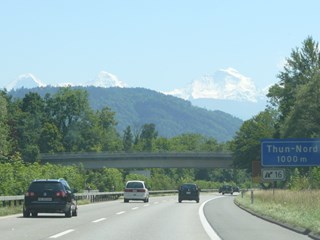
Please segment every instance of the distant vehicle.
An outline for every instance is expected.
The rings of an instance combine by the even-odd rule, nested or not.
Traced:
[[[124,202],[128,202],[131,200],[141,200],[145,202],[149,202],[149,191],[144,181],[134,180],[136,181],[128,181],[126,184],[124,191]]]
[[[195,200],[198,204],[200,199],[199,194],[200,196],[200,190],[196,184],[192,183],[187,183],[181,185],[178,190],[179,191],[178,196],[178,202],[180,203],[184,200]]]
[[[232,195],[234,191],[232,186],[228,185],[224,185],[219,189],[219,193],[222,193],[224,195],[226,193],[228,193]]]
[[[233,186],[233,192],[240,192],[240,188],[237,186]]]
[[[77,202],[75,198],[74,194],[71,189],[66,180],[62,179],[43,179],[32,181],[24,197],[23,214],[24,217],[30,217],[30,213],[34,217],[38,216],[38,213],[64,213],[66,218],[67,217],[77,216]]]

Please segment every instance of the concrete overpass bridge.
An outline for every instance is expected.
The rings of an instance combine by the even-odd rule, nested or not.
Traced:
[[[101,152],[98,153],[94,152],[88,153],[66,153],[44,154],[40,154],[41,163],[45,163],[67,165],[78,165],[82,164],[84,168],[92,169],[103,168],[103,167],[112,168],[128,169],[129,168],[233,168],[233,161],[231,152],[135,152],[129,153],[119,152],[115,153]]]

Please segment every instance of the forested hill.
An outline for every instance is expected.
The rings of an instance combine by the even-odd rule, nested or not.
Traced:
[[[95,110],[97,110],[107,106],[116,113],[116,119],[118,123],[117,129],[121,135],[125,127],[129,126],[133,129],[137,129],[145,124],[154,123],[159,135],[168,138],[186,133],[195,133],[214,138],[220,142],[224,142],[232,139],[242,124],[242,120],[224,112],[218,111],[212,111],[197,107],[192,106],[190,102],[179,98],[163,94],[155,91],[142,88],[112,88],[90,87],[73,87],[86,90],[88,93],[90,106]],[[25,89],[24,88],[8,92],[15,98],[23,98],[25,94],[31,91],[39,93],[43,98],[46,93],[54,94],[58,91],[58,87],[46,87],[42,88]]]

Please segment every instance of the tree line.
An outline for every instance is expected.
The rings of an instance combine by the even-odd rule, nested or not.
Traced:
[[[27,93],[22,99],[14,99],[3,90],[0,95],[0,118],[1,129],[0,156],[9,156],[15,153],[20,153],[25,162],[34,162],[39,160],[39,153],[78,152],[97,152],[106,151],[113,152],[124,151],[128,152],[133,151],[221,151],[225,149],[225,145],[217,142],[214,138],[206,137],[199,134],[186,133],[172,138],[159,137],[154,123],[147,123],[142,126],[136,127],[129,126],[121,133],[117,133],[116,126],[115,113],[107,105],[100,110],[94,110],[90,107],[88,99],[88,93],[83,89],[73,89],[68,87],[59,89],[54,95],[47,94],[42,98],[38,93],[32,92]]]

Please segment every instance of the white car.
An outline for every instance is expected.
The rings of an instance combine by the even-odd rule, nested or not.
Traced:
[[[129,200],[141,200],[145,202],[149,202],[149,191],[144,181],[135,180],[133,181],[128,181],[126,184],[126,186],[124,192],[124,202],[129,202]]]

